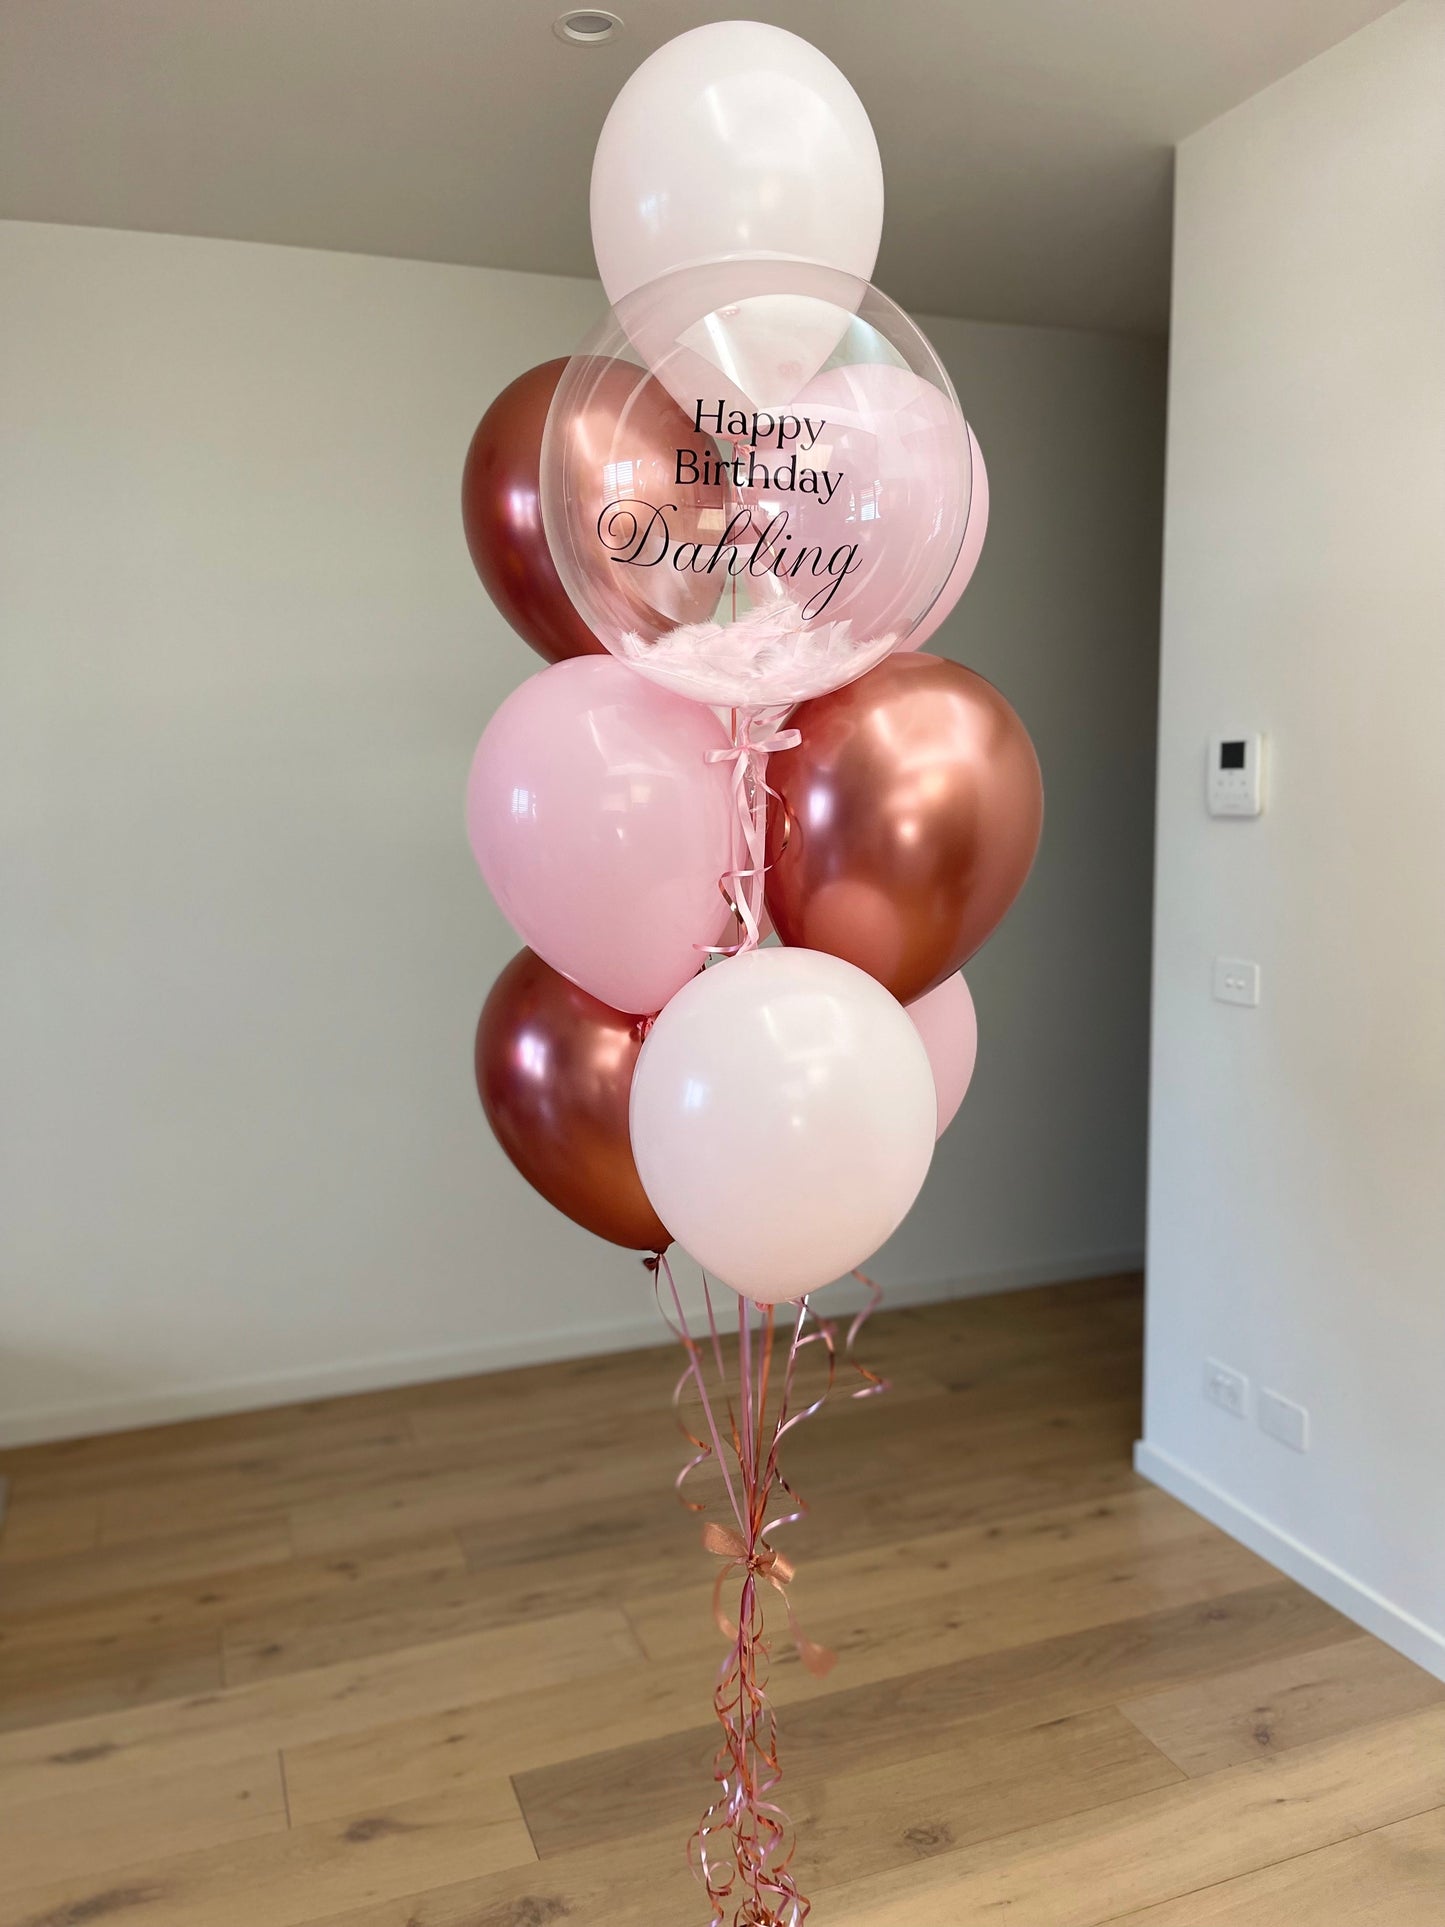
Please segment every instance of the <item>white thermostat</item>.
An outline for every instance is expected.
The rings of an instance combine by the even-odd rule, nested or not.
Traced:
[[[1219,817],[1255,817],[1262,813],[1264,791],[1263,782],[1264,738],[1258,733],[1233,733],[1213,737],[1210,742],[1207,778],[1207,803],[1209,815]]]

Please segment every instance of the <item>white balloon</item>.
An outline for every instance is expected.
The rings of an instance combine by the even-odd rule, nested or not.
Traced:
[[[747,20],[703,25],[664,44],[635,71],[615,100],[598,141],[591,182],[591,233],[601,280],[613,305],[636,288],[684,265],[740,254],[778,255],[816,261],[870,280],[881,236],[884,182],[876,139],[861,100],[840,70],[808,41],[777,27]]]
[[[714,965],[687,984],[662,1010],[642,1047],[632,1086],[630,1117],[633,1152],[647,1196],[676,1239],[704,1268],[759,1304],[797,1299],[863,1263],[903,1220],[927,1175],[935,1137],[937,1100],[927,1053],[908,1013],[872,977],[842,959],[800,948],[765,948]]]

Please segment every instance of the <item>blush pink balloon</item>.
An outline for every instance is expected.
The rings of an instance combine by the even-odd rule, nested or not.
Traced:
[[[818,544],[826,555],[857,544],[857,568],[846,578],[828,613],[848,622],[855,643],[872,643],[889,634],[903,641],[935,601],[959,554],[968,515],[969,458],[966,423],[955,398],[908,369],[879,361],[830,368],[803,386],[793,406],[797,416],[817,426],[817,440],[803,448],[811,427],[783,459],[772,449],[741,447],[739,501],[750,508],[759,529],[779,516],[799,546]]]
[[[558,663],[529,678],[502,704],[481,738],[472,764],[466,802],[468,834],[477,862],[501,910],[528,946],[548,964],[602,1002],[625,1014],[657,1012],[703,965],[703,947],[719,941],[730,918],[718,881],[733,867],[737,827],[726,731],[711,710],[656,687],[610,656],[584,656]]]
[[[971,461],[971,479],[967,518],[961,549],[945,586],[929,613],[912,633],[898,647],[910,652],[924,646],[933,636],[958,603],[970,582],[979,560],[987,531],[989,512],[989,482],[983,454],[973,429],[968,425],[968,438]]]
[[[958,1111],[969,1086],[976,1063],[978,1037],[976,1013],[971,995],[961,973],[956,973],[905,1008],[925,1046],[933,1073],[937,1099],[937,1137],[942,1135]]]

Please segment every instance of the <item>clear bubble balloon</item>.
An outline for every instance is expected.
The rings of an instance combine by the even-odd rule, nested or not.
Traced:
[[[694,700],[730,707],[770,708],[816,696],[856,678],[910,638],[943,590],[958,558],[968,517],[971,463],[968,429],[947,373],[921,329],[895,304],[859,277],[812,263],[744,258],[679,270],[627,295],[580,347],[557,385],[544,434],[540,488],[548,545],[569,597],[604,646],[650,679]]]

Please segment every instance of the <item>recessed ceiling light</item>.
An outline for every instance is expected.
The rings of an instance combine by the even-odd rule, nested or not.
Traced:
[[[599,45],[614,38],[622,29],[623,23],[620,17],[610,12],[592,9],[569,11],[554,22],[553,32],[560,39],[574,44],[588,46]]]

